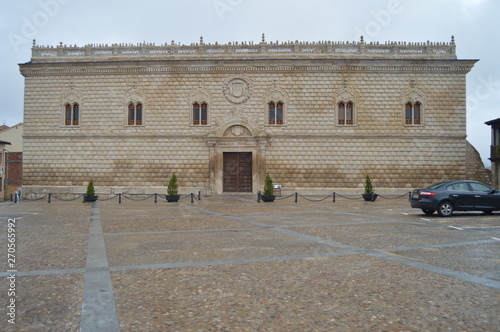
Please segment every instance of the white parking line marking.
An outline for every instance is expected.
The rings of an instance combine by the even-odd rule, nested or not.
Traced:
[[[500,226],[483,226],[479,227],[471,226],[467,226],[465,227],[461,227],[464,229],[487,229],[500,228]]]
[[[460,231],[464,230],[462,228],[449,225],[448,227],[458,230],[462,230]]]
[[[500,241],[500,239],[493,237],[491,238],[495,240],[497,241]]]
[[[432,221],[430,219],[422,218],[421,219],[421,220],[429,222]]]

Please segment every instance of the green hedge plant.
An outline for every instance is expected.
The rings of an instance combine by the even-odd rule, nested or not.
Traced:
[[[365,181],[365,194],[372,194],[374,191],[374,189],[370,178],[367,174],[366,176]]]
[[[269,196],[273,195],[274,191],[273,192],[274,188],[272,179],[269,174],[266,173],[264,188],[262,195]]]
[[[169,182],[167,190],[167,194],[171,196],[179,195],[178,194],[178,188],[177,177],[176,177],[175,173],[173,173]]]
[[[87,196],[95,196],[95,192],[94,187],[93,180],[90,180],[88,183],[86,193]]]

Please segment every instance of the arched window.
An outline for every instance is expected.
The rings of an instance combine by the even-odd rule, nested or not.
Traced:
[[[421,103],[417,101],[417,102],[413,103],[411,102],[407,102],[405,108],[405,124],[408,125],[417,125],[421,124]]]
[[[268,103],[269,111],[269,124],[272,125],[282,125],[283,123],[283,115],[284,103],[280,101],[276,102],[272,101]]]
[[[341,125],[353,125],[354,111],[353,101],[342,102],[344,101],[338,103],[338,124]]]
[[[65,125],[67,126],[71,126],[71,125],[75,126],[79,125],[79,105],[78,103],[74,103],[72,104],[68,103],[65,107]]]
[[[131,102],[130,104],[129,102],[128,113],[128,125],[142,125],[142,114],[143,106],[140,102],[135,104]]]
[[[208,123],[208,104],[205,102],[201,103],[195,102],[193,105],[193,125],[207,125]]]

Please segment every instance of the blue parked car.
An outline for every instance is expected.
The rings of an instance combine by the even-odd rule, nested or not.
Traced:
[[[445,217],[451,216],[454,211],[481,211],[487,214],[500,210],[500,192],[480,182],[467,181],[453,181],[437,183],[422,189],[415,189],[411,194],[410,201],[412,208],[419,208],[425,213],[431,215],[436,211],[440,216]]]

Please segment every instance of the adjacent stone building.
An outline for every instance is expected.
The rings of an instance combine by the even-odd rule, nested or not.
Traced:
[[[0,151],[1,149],[0,158],[0,200],[3,200],[6,196],[6,165],[6,147],[12,144],[9,142],[0,140]]]
[[[19,123],[11,127],[5,126],[0,126],[0,141],[10,142],[10,144],[2,149],[2,162],[0,165],[0,176],[2,176],[2,189],[6,198],[9,198],[11,194],[15,193],[16,190],[22,186],[22,168],[23,134],[23,123]],[[2,197],[0,193],[0,198]]]
[[[466,76],[477,60],[457,60],[455,42],[423,43],[394,42],[380,43],[352,42],[267,42],[263,34],[261,43],[209,44],[200,39],[199,43],[190,44],[87,45],[83,47],[60,45],[53,47],[33,45],[31,61],[20,65],[21,74],[25,77],[24,182],[25,192],[61,191],[82,193],[89,179],[93,179],[98,192],[162,193],[172,173],[176,173],[183,193],[211,188],[214,193],[235,192],[255,193],[262,188],[266,172],[285,190],[318,193],[340,190],[360,193],[367,173],[378,191],[408,189],[447,179],[466,178]]]

